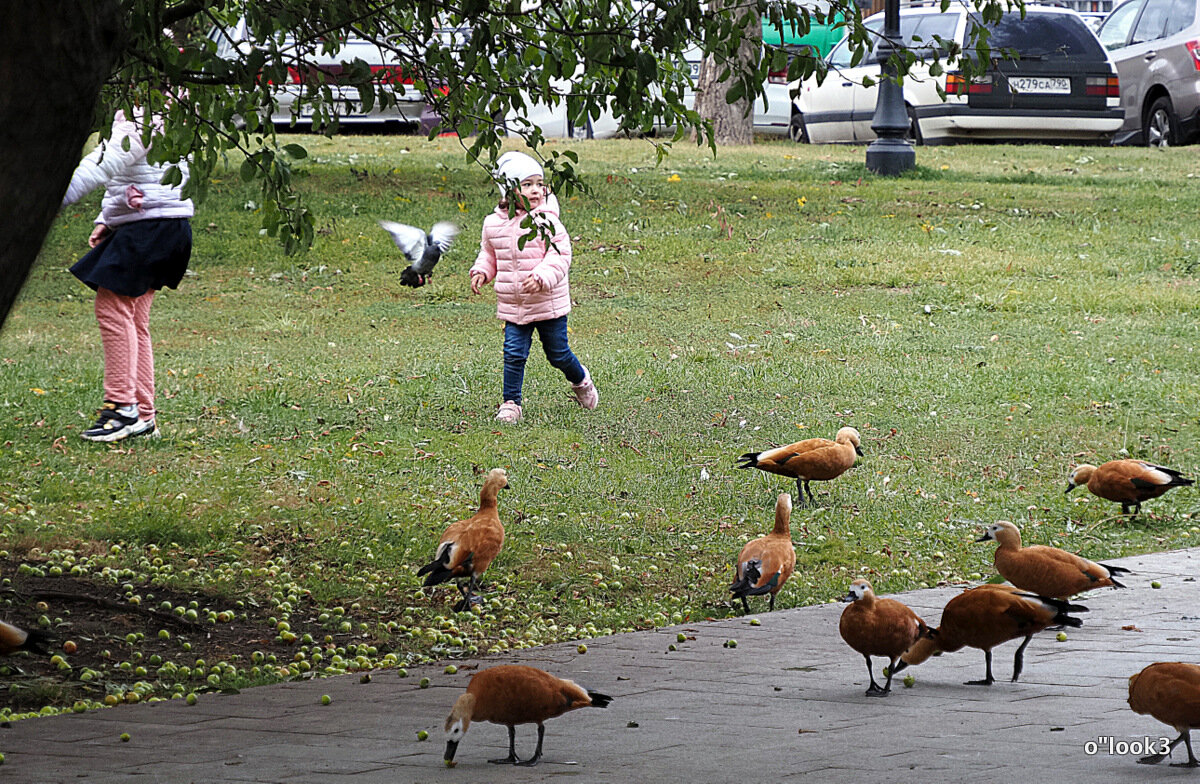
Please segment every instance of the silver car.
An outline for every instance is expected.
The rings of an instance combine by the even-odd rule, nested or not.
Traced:
[[[1130,0],[1111,12],[1097,34],[1116,64],[1120,80],[1120,99],[1125,112],[1125,122],[1113,142],[1117,144],[1141,143],[1151,146],[1174,146],[1195,140],[1200,129],[1200,0]]]

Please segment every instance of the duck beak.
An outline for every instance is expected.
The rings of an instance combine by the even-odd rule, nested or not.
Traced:
[[[1070,493],[1076,486],[1074,483],[1068,482],[1068,484],[1065,490],[1064,489],[1064,494]]]
[[[856,597],[853,592],[849,592],[839,600],[844,603],[848,603],[856,601]]]
[[[902,660],[898,660],[895,666],[890,668],[891,675],[893,676],[898,673],[910,666],[909,664],[901,659]]]
[[[444,757],[444,762],[449,763],[453,762],[454,757],[456,753],[458,745],[459,745],[457,741],[447,741]]]
[[[989,532],[986,531],[975,540],[975,542],[983,542],[988,541],[992,538]]]
[[[861,448],[861,446],[855,446],[855,451],[858,456],[864,456],[864,454]]]

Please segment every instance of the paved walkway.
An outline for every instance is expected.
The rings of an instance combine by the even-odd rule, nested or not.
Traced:
[[[842,643],[836,629],[842,605],[823,605],[759,615],[760,627],[739,618],[591,640],[584,655],[572,643],[550,646],[479,663],[529,663],[615,696],[608,710],[582,709],[547,723],[544,761],[535,768],[488,765],[485,759],[505,755],[508,735],[504,726],[474,723],[459,748],[457,769],[443,768],[442,722],[473,671],[461,665],[457,675],[443,675],[443,667],[410,668],[406,680],[384,670],[364,685],[357,675],[256,688],[233,696],[205,696],[195,707],[172,701],[18,722],[0,730],[0,749],[7,754],[0,780],[36,784],[84,782],[355,784],[426,782],[556,782],[570,776],[586,782],[839,782],[1004,782],[1200,781],[1200,774],[1186,769],[1137,765],[1134,755],[1109,755],[1108,742],[1095,754],[1088,744],[1177,735],[1164,725],[1127,709],[1127,677],[1154,661],[1200,661],[1200,552],[1200,548],[1113,561],[1135,570],[1125,591],[1101,590],[1080,600],[1092,609],[1064,643],[1043,632],[1028,647],[1021,682],[1009,683],[1014,642],[996,649],[996,684],[987,688],[962,685],[983,675],[983,654],[973,648],[938,657],[905,672],[917,677],[913,689],[898,685],[887,699],[867,698],[864,660]],[[957,587],[909,592],[898,597],[933,624]],[[537,734],[531,725],[517,728],[518,755],[530,754]],[[692,638],[668,651],[680,630]],[[430,689],[417,687],[423,675],[433,680]]]

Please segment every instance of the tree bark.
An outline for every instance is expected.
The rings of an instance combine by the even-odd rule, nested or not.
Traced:
[[[704,58],[698,75],[694,108],[696,112],[713,123],[715,144],[723,146],[753,144],[753,95],[746,95],[731,104],[726,102],[726,93],[733,84],[734,75],[756,69],[761,56],[762,44],[761,19],[755,14],[751,13],[743,31],[744,37],[738,50],[736,60],[730,64],[731,79],[724,81],[718,81],[725,67],[709,55]],[[739,0],[714,0],[709,4],[712,12],[728,10],[738,14],[745,4]]]
[[[103,82],[109,75],[123,45],[124,20],[118,0],[25,0],[7,5],[0,29],[0,153],[0,328],[3,324],[58,212],[63,196],[91,131],[94,111]]]

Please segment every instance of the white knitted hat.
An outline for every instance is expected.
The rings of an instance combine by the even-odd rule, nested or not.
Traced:
[[[532,176],[543,176],[543,170],[539,163],[529,155],[515,151],[511,151],[502,155],[497,161],[496,175],[505,182],[500,185],[501,193],[505,193],[512,185],[513,181],[519,183]]]

